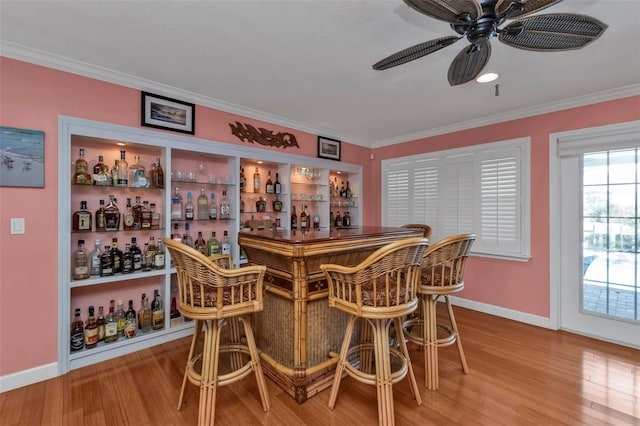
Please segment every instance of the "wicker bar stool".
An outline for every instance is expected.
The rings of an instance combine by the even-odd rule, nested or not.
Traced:
[[[329,401],[329,409],[334,408],[343,372],[363,383],[377,386],[379,425],[394,425],[394,410],[392,384],[409,375],[412,394],[420,406],[421,400],[401,326],[401,318],[415,310],[418,304],[416,289],[419,280],[420,266],[428,240],[419,237],[400,240],[380,248],[357,266],[352,267],[330,264],[320,265],[327,279],[329,290],[329,305],[350,315],[341,347]],[[399,332],[400,351],[389,344],[389,329],[392,321]],[[350,347],[355,322],[362,319],[360,343]],[[392,361],[400,361],[393,364],[396,368],[392,372]],[[364,336],[372,337],[373,342]]]
[[[426,388],[434,390],[439,389],[438,364],[438,347],[447,346],[456,342],[463,370],[466,375],[469,371],[451,304],[448,295],[461,291],[464,287],[464,275],[467,258],[471,247],[476,238],[475,234],[458,234],[443,239],[430,246],[426,251],[422,262],[421,281],[418,287],[418,293],[420,304],[417,316],[407,319],[404,323],[403,327],[408,340],[419,345],[424,348],[425,376]],[[444,297],[450,323],[438,323],[436,316],[436,304],[440,296]],[[438,338],[438,329],[444,332],[445,336]]]
[[[178,411],[183,405],[186,380],[200,387],[198,426],[213,425],[215,416],[215,404],[217,387],[233,383],[242,379],[251,373],[255,373],[263,410],[269,412],[270,405],[267,389],[251,324],[251,314],[263,310],[263,282],[266,266],[253,266],[230,270],[231,259],[227,255],[208,257],[184,244],[165,237],[164,242],[170,254],[176,269],[179,292],[178,308],[182,315],[195,320],[194,333],[187,362],[178,404]],[[230,353],[231,371],[220,374],[220,353]],[[224,325],[228,326],[228,340],[221,344],[221,333]],[[201,353],[195,353],[201,339],[204,340]],[[242,339],[242,328],[246,344]]]
[[[401,226],[403,227],[401,228],[418,229],[419,229],[423,231],[424,237],[428,239],[429,240],[431,240],[432,230],[431,226],[424,224],[406,224]]]

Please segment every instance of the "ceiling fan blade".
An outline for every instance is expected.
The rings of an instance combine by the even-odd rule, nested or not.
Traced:
[[[496,15],[500,16],[508,10],[511,4],[515,2],[520,3],[522,10],[512,9],[506,17],[512,19],[534,13],[546,8],[555,5],[563,0],[498,0],[498,1],[495,7]]]
[[[419,12],[434,18],[454,24],[461,24],[460,16],[468,15],[473,21],[482,15],[482,9],[478,1],[474,0],[403,0],[407,5]]]
[[[454,86],[466,83],[477,77],[485,66],[489,59],[491,54],[491,47],[489,42],[485,39],[484,41],[465,47],[456,57],[451,64],[448,73],[448,80],[451,86]]]
[[[463,37],[448,36],[421,43],[397,52],[379,61],[372,66],[374,70],[383,70],[412,61],[439,50],[452,44]]]
[[[499,35],[498,39],[507,45],[526,50],[541,51],[559,51],[580,49],[600,37],[606,29],[607,25],[592,17],[574,14],[546,14],[523,18],[508,25]]]

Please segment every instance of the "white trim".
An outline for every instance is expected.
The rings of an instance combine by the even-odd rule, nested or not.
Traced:
[[[50,379],[58,376],[58,367],[57,363],[51,363],[9,374],[4,376],[0,376],[0,393],[8,391]]]
[[[449,298],[452,304],[453,305],[492,315],[528,324],[553,330],[557,330],[557,328],[549,318],[531,314],[497,306],[458,297],[450,296]]]

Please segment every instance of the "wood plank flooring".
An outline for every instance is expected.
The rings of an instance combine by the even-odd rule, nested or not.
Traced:
[[[409,346],[423,402],[419,408],[411,397],[407,379],[394,386],[396,425],[640,425],[640,351],[563,332],[552,331],[456,307],[456,313],[470,370],[469,376],[462,373],[455,346],[440,349],[440,390],[431,392],[424,387],[424,370],[422,354],[415,346]],[[176,409],[190,338],[185,338],[71,372],[60,377],[0,394],[0,425],[91,425],[197,425],[198,387],[187,384],[186,405],[180,412]],[[349,378],[343,379],[335,410],[327,409],[329,390],[324,391],[301,405],[267,379],[272,408],[268,414],[262,411],[254,377],[250,375],[246,380],[218,389],[215,421],[220,425],[377,425],[376,389]]]

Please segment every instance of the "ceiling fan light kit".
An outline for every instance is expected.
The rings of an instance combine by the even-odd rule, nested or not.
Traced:
[[[423,14],[449,23],[451,27],[460,36],[448,36],[421,43],[397,52],[372,65],[374,70],[382,70],[397,66],[414,60],[435,52],[454,43],[463,38],[467,38],[469,44],[460,51],[449,67],[448,80],[451,86],[463,84],[477,78],[488,62],[491,55],[490,39],[497,36],[498,40],[507,45],[526,50],[549,52],[580,49],[600,37],[607,28],[606,24],[590,16],[568,13],[533,15],[534,13],[558,3],[563,0],[403,0],[409,7]],[[514,20],[503,27],[508,20]]]

